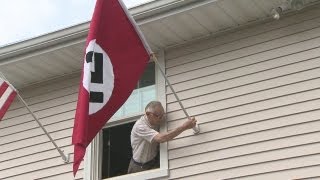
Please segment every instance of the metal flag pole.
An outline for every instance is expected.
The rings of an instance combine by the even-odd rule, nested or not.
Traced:
[[[154,61],[160,70],[161,73],[165,79],[174,95],[178,102],[181,107],[181,108],[186,116],[187,116],[188,119],[190,119],[190,117],[180,100],[172,86],[167,77],[162,69],[162,68],[159,63],[157,58],[153,52],[151,55],[151,56]],[[193,127],[193,131],[195,135],[196,134],[200,133],[200,128],[198,122],[197,123],[195,127]]]
[[[53,144],[58,151],[60,155],[65,163],[68,163],[70,158],[69,159],[69,154],[68,157],[64,154],[62,150],[60,149],[52,138],[44,127],[39,120],[35,115],[31,109],[30,109],[28,105],[20,95],[17,89],[15,89],[13,85],[7,80],[3,74],[3,73],[0,72],[1,76],[4,78],[11,88],[15,90],[17,93],[17,95],[19,99],[24,105],[32,116],[33,116],[34,120],[38,123],[39,126],[44,132]]]

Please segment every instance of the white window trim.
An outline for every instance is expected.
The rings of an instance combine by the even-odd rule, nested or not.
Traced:
[[[86,154],[84,160],[84,180],[101,180],[101,175],[102,153],[102,132],[101,130],[87,148]],[[108,179],[124,180],[145,179],[152,179],[156,178],[167,177],[169,173],[168,166],[168,147],[167,142],[160,144],[160,168],[158,169],[150,170],[142,172],[109,178]],[[157,99],[161,102],[166,110],[166,94],[165,90],[166,84],[165,79],[162,75],[158,67],[156,66],[155,70]],[[130,121],[134,121],[139,118],[143,114],[139,114],[125,118],[125,117],[118,121],[114,121],[110,123],[107,123],[107,127],[111,127],[130,122]],[[165,64],[164,51],[162,50],[157,53],[158,61],[162,68],[164,68]],[[165,122],[163,126],[160,128],[160,132],[167,132],[167,122]]]

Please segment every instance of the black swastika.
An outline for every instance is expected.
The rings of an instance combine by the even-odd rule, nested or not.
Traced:
[[[91,71],[91,83],[103,84],[103,55],[104,54],[91,51],[86,54],[86,62],[89,63],[93,63],[93,54],[94,56],[94,72]],[[90,91],[90,102],[97,103],[103,103],[103,92],[96,92]]]

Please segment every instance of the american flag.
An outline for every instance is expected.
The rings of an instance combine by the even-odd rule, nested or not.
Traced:
[[[7,82],[0,78],[0,119],[1,121],[3,117],[6,112],[13,101],[17,93]]]

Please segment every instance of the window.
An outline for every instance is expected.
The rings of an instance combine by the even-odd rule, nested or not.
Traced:
[[[147,65],[147,66],[144,73],[143,74],[137,85],[135,90],[132,93],[126,102],[116,113],[113,117],[112,120],[116,120],[120,118],[143,112],[144,108],[147,104],[149,102],[156,99],[155,77],[155,64],[156,63],[152,62]]]
[[[132,156],[132,153],[130,139],[131,130],[135,122],[129,122],[124,124],[123,124],[112,127],[105,128],[102,132],[103,141],[102,142],[102,179],[112,177],[123,175],[127,174],[128,165]],[[113,118],[117,120],[117,119],[139,113],[143,112],[145,107],[149,101],[156,99],[155,80],[155,66],[154,62],[150,62],[146,68],[141,78],[138,83],[136,89],[132,93],[126,102],[118,111]]]
[[[165,83],[164,79],[156,67],[154,62],[150,62],[136,87],[136,88],[126,102],[109,121],[104,129],[97,136],[87,149],[85,160],[85,179],[98,180],[113,177],[124,179],[131,179],[133,174],[135,178],[140,177],[140,179],[146,179],[167,176],[168,172],[167,143],[162,143],[160,146],[160,168],[139,173],[131,174],[127,175],[127,170],[132,154],[130,139],[131,130],[136,120],[139,119],[144,112],[144,108],[149,101],[154,100],[160,100],[165,107]],[[159,62],[163,64],[163,56],[159,57]],[[160,131],[164,131],[166,129],[166,125],[163,126]]]
[[[102,179],[117,176],[124,175],[127,173],[128,165],[132,156],[131,146],[130,141],[130,133],[133,126],[135,122],[130,122],[132,123],[128,123],[104,129],[102,133],[103,140],[102,165]]]

